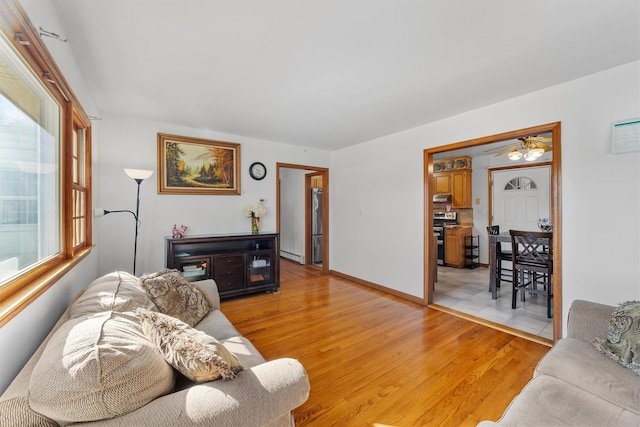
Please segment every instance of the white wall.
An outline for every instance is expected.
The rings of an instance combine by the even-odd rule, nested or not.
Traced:
[[[635,62],[557,86],[337,151],[332,153],[331,208],[331,269],[419,297],[423,297],[423,149],[558,121],[562,123],[562,233],[563,304],[565,314],[571,301],[580,298],[612,304],[640,297],[640,153],[611,154],[611,125],[613,121],[640,116],[640,62]],[[616,217],[603,225],[603,218]]]
[[[304,260],[305,251],[305,176],[309,171],[297,169],[280,168],[281,194],[281,211],[280,215],[281,225],[280,231],[281,233],[280,250],[300,256]]]
[[[275,201],[276,194],[275,167],[277,162],[329,167],[330,153],[325,151],[197,129],[150,121],[109,117],[104,117],[102,121],[99,183],[99,197],[94,200],[94,205],[107,209],[124,209],[135,210],[136,183],[124,173],[123,168],[134,168],[154,170],[154,175],[141,184],[140,220],[137,267],[137,275],[161,270],[165,265],[165,237],[170,235],[173,224],[188,226],[187,235],[195,235],[225,233],[245,233],[250,231],[250,220],[242,215],[243,208],[250,204],[257,203],[260,198],[266,198],[267,214],[261,218],[261,232],[276,231]],[[157,193],[157,136],[158,132],[185,136],[241,143],[241,196],[171,195]],[[132,266],[135,222],[130,214],[111,214],[95,220],[94,225],[98,231],[98,239],[101,249],[99,272],[104,274],[117,269],[132,271]],[[267,177],[259,182],[251,179],[248,173],[249,164],[260,160],[267,168]]]

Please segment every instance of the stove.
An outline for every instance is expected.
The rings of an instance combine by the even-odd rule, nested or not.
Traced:
[[[433,212],[433,217],[434,227],[439,226],[443,226],[449,224],[457,224],[457,212],[443,212],[445,211],[440,212],[436,211],[437,212]]]
[[[444,229],[446,225],[455,225],[458,223],[457,216],[457,212],[433,212],[433,229],[434,233],[437,233],[438,255],[437,260],[438,265],[444,265],[445,251],[445,242]]]

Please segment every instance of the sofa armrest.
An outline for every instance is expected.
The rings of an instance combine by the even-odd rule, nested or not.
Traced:
[[[148,426],[168,425],[179,426],[263,426],[291,411],[308,399],[310,387],[306,371],[296,359],[283,358],[263,363],[239,373],[237,378],[232,380],[220,380],[204,383],[158,398],[134,412],[111,419],[88,423],[88,427],[125,425]]]
[[[203,293],[210,305],[212,309],[220,309],[220,298],[218,288],[216,282],[212,279],[207,279],[205,280],[190,282],[194,285]]]
[[[568,321],[567,336],[589,342],[596,337],[603,337],[607,330],[609,325],[609,318],[615,307],[598,303],[580,300],[575,300],[571,305],[568,317]]]

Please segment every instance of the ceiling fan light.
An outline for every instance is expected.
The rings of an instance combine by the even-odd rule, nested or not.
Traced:
[[[530,155],[534,157],[534,158],[538,158],[542,156],[544,154],[545,150],[541,148],[535,148],[529,151]]]
[[[521,152],[517,150],[514,150],[508,153],[508,158],[511,160],[515,161],[519,160],[523,156]]]
[[[531,151],[529,151],[524,154],[524,159],[527,161],[533,161],[537,159],[537,155],[536,157]]]

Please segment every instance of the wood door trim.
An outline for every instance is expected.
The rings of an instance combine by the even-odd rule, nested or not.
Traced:
[[[285,168],[311,171],[311,174],[305,174],[305,188],[307,185],[306,180],[308,180],[310,175],[321,175],[323,183],[323,195],[322,199],[323,205],[323,215],[322,219],[323,231],[322,246],[323,244],[323,253],[322,272],[327,275],[330,271],[329,264],[329,231],[329,168],[278,162],[276,164],[276,231],[280,234],[281,226],[281,217],[280,219],[281,203],[280,169]],[[308,263],[308,259],[310,252],[310,225],[308,219],[305,222],[305,263]],[[309,217],[309,196],[305,194],[305,218]]]
[[[429,305],[433,303],[433,290],[430,285],[431,269],[429,261],[434,241],[432,230],[433,226],[433,205],[432,200],[435,190],[433,182],[433,154],[510,140],[538,134],[551,132],[553,141],[552,150],[551,175],[551,217],[554,228],[554,264],[553,285],[554,289],[553,302],[553,336],[555,342],[562,337],[562,321],[563,317],[562,304],[562,220],[561,197],[561,122],[550,123],[478,138],[426,149],[423,151],[424,189],[424,230],[423,291],[424,305]]]

